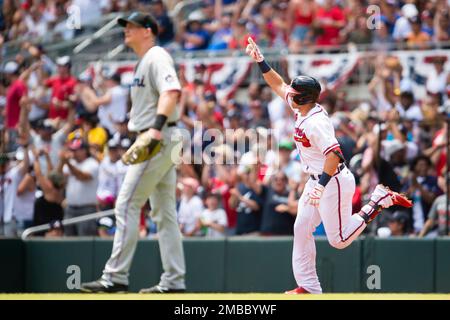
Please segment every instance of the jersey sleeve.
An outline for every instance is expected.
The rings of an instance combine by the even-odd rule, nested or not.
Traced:
[[[335,136],[334,129],[329,119],[317,118],[315,124],[311,125],[309,134],[311,137],[313,144],[319,148],[321,152],[325,155],[329,154],[331,152],[340,148],[340,146]]]
[[[150,81],[156,91],[160,94],[166,91],[181,90],[181,86],[178,79],[174,66],[166,59],[162,59],[152,62],[150,65]]]

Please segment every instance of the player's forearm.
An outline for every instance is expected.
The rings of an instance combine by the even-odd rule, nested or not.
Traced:
[[[154,123],[151,123],[150,130],[155,129],[161,131],[169,116],[175,111],[176,105],[180,96],[180,92],[176,90],[166,91],[162,93],[159,98],[157,109],[157,114]]]
[[[269,72],[263,73],[263,77],[266,82],[274,91],[278,92],[283,85],[284,83],[284,81],[280,75],[272,68],[271,68]]]
[[[323,172],[327,173],[328,175],[333,176],[335,173],[340,162],[340,158],[335,154],[332,152],[330,152],[326,157],[325,163],[324,165]]]

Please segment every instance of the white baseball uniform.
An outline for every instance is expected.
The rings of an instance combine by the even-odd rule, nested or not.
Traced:
[[[116,202],[115,212],[117,225],[111,257],[106,264],[103,274],[103,279],[120,284],[128,285],[128,275],[138,239],[140,210],[149,197],[152,209],[152,219],[157,224],[159,245],[164,272],[158,285],[173,289],[185,289],[185,263],[180,231],[177,223],[175,190],[176,186],[176,172],[172,156],[179,153],[175,149],[182,146],[175,141],[171,141],[171,137],[177,127],[169,125],[179,118],[178,108],[168,118],[168,123],[162,130],[163,146],[160,152],[150,160],[141,163],[128,166],[127,171]],[[148,129],[154,121],[157,113],[157,106],[160,94],[165,91],[182,90],[174,66],[173,60],[165,50],[158,46],[154,46],[145,53],[136,66],[134,79],[131,89],[132,106],[128,127],[130,131],[138,132]]]
[[[326,111],[318,103],[303,117],[294,108],[295,116],[295,126],[294,137],[303,170],[311,176],[306,185],[298,204],[298,211],[294,229],[294,236],[293,257],[292,261],[294,274],[298,286],[303,288],[312,293],[321,293],[322,291],[316,270],[316,251],[313,233],[322,220],[330,246],[340,249],[347,247],[364,229],[366,225],[362,218],[358,215],[352,215],[352,199],[355,189],[355,182],[353,174],[342,163],[338,168],[337,172],[326,186],[317,208],[307,203],[308,195],[318,182],[318,176],[322,173],[327,154],[338,149],[339,144],[335,137],[334,129]],[[286,91],[285,98],[287,102],[291,107],[291,99]]]

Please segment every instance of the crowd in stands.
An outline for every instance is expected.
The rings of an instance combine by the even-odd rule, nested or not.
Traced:
[[[39,235],[51,237],[94,235],[109,237],[114,234],[114,216],[63,228],[60,220],[113,208],[127,167],[119,159],[136,137],[127,130],[127,113],[130,107],[128,88],[121,85],[121,75],[117,73],[102,73],[94,80],[89,74],[73,75],[71,57],[48,58],[43,47],[24,40],[21,51],[14,59],[3,64],[0,86],[0,121],[4,124],[1,139],[4,151],[0,157],[0,201],[2,233],[12,237],[31,225],[51,224],[50,230]],[[267,87],[254,83],[247,88],[245,102],[228,99],[217,99],[215,87],[203,79],[201,64],[194,81],[188,82],[180,72],[182,86],[180,127],[190,132],[193,149],[204,150],[203,160],[211,140],[203,138],[207,129],[216,129],[226,135],[225,143],[214,146],[214,158],[199,162],[185,161],[177,166],[177,210],[180,228],[184,236],[222,237],[232,235],[292,235],[298,201],[308,177],[302,172],[292,136],[294,122],[290,108]],[[450,193],[446,188],[449,75],[445,68],[449,57],[436,57],[433,61],[433,70],[423,82],[427,93],[425,98],[417,99],[410,80],[402,78],[402,68],[398,58],[380,55],[373,63],[377,68],[368,86],[372,98],[355,104],[348,101],[344,90],[326,92],[320,102],[331,116],[337,137],[349,167],[356,177],[357,186],[353,201],[353,211],[357,212],[379,182],[406,194],[415,203],[410,211],[395,208],[380,215],[365,232],[381,236],[434,236],[447,234],[447,197]],[[449,30],[448,1],[416,1],[414,8],[396,0],[370,1],[381,6],[383,28],[372,30],[360,27],[366,6],[361,1],[252,1],[224,1],[222,6],[208,0],[180,26],[173,26],[163,5],[157,1],[140,1],[145,6],[149,6],[163,25],[160,43],[170,45],[177,42],[184,50],[243,48],[242,35],[252,33],[263,47],[288,46],[294,52],[306,44],[379,43],[394,39],[414,44],[448,40]],[[46,24],[55,23],[55,12],[63,13],[68,1],[9,1],[3,0],[3,38],[11,40],[32,31],[46,33],[36,26],[27,28],[25,23],[42,22],[42,30],[48,30]],[[151,237],[157,233],[157,227],[151,219],[151,204],[146,202],[141,211],[141,237]],[[112,1],[96,1],[100,16],[107,12],[124,10],[137,1]],[[253,129],[270,147],[247,143],[246,129]],[[325,230],[319,225],[315,235],[323,235]],[[202,125],[201,131],[194,124],[199,121]],[[423,28],[417,30],[417,20]],[[231,164],[222,160],[232,158]]]
[[[426,0],[297,0],[203,0],[193,7],[189,6],[177,16],[170,16],[169,12],[180,1],[144,0],[3,0],[2,13],[0,17],[1,43],[12,40],[55,41],[68,40],[102,26],[101,19],[104,14],[134,10],[151,11],[160,25],[159,41],[162,46],[187,50],[205,50],[238,49],[246,46],[245,38],[249,35],[256,39],[261,47],[278,48],[289,48],[291,52],[297,52],[308,45],[325,46],[334,46],[350,43],[389,47],[394,43],[402,43],[411,48],[427,48],[434,44],[440,43],[447,47],[450,39],[450,8],[447,0],[430,1]]]

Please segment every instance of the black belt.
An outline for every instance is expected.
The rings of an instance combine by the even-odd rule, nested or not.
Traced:
[[[338,174],[346,168],[346,167],[345,163],[341,163],[337,168],[337,172],[332,176],[334,176]],[[319,180],[321,177],[322,176],[317,174],[313,175],[314,174],[310,175],[311,179],[314,180]]]
[[[173,127],[177,126],[177,122],[169,122],[168,124],[167,122],[167,127]],[[150,128],[151,127],[144,129],[137,132],[140,134],[149,130]]]

